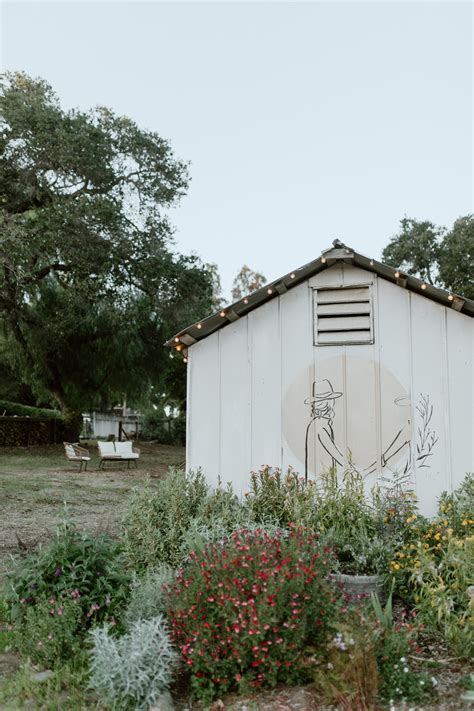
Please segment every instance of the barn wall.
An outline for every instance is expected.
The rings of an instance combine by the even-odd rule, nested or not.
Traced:
[[[417,489],[423,513],[434,513],[439,492],[455,487],[474,466],[473,437],[473,378],[474,320],[392,284],[364,270],[339,263],[189,348],[187,467],[201,467],[211,482],[231,481],[237,492],[247,491],[250,471],[264,464],[294,468],[314,479],[331,464],[342,473],[347,466],[359,470],[370,484],[384,477],[402,476]],[[374,342],[361,345],[318,346],[313,343],[313,290],[320,287],[371,285]]]

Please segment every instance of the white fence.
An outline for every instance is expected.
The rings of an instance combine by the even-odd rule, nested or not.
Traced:
[[[100,438],[107,438],[112,435],[119,440],[119,434],[120,422],[124,431],[128,433],[136,433],[138,430],[138,415],[133,415],[123,416],[104,413],[97,413],[93,412],[90,417],[90,420],[93,436]]]

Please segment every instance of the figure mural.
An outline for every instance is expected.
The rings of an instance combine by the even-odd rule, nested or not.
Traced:
[[[335,430],[336,410],[336,401],[343,396],[343,392],[335,390],[329,378],[312,382],[312,396],[305,399],[304,404],[310,406],[310,419],[305,431],[305,448],[304,452],[305,481],[308,480],[311,435],[314,435],[314,441],[329,458],[329,466],[342,468],[348,466],[364,475],[372,474],[378,470],[382,471],[387,470],[408,476],[412,470],[412,427],[410,418],[411,404],[409,397],[401,396],[393,400],[393,406],[407,408],[406,422],[391,434],[386,444],[382,443],[383,449],[378,462],[376,458],[367,464],[354,462],[349,449],[347,460],[343,452],[344,447],[337,445]],[[429,467],[428,459],[432,456],[438,438],[431,426],[433,408],[428,395],[421,394],[416,407],[420,420],[416,433],[415,468]]]

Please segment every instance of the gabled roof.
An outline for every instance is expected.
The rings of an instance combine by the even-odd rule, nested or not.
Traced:
[[[406,275],[399,270],[364,256],[336,239],[332,247],[323,251],[320,257],[274,281],[234,303],[187,327],[168,340],[165,345],[180,351],[250,312],[263,304],[293,288],[336,263],[340,261],[353,265],[374,273],[386,280],[460,312],[474,318],[474,300],[459,296],[429,284],[415,277]]]

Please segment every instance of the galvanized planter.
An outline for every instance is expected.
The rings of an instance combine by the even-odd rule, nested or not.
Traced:
[[[354,575],[337,573],[329,574],[329,578],[339,586],[345,594],[354,599],[360,599],[365,597],[369,598],[372,592],[377,595],[381,604],[385,603],[387,596],[384,587],[383,580],[383,576],[377,575]]]

